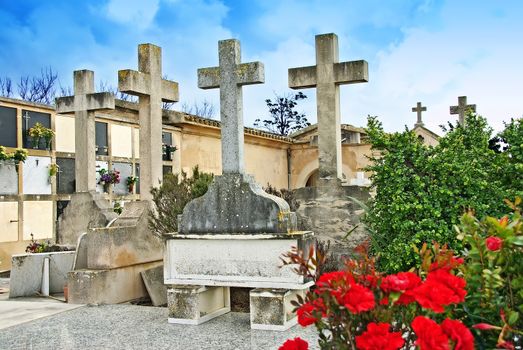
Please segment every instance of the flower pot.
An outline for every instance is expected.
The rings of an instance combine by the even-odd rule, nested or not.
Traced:
[[[103,186],[103,190],[105,193],[109,193],[109,189],[110,185],[109,183],[104,183]]]
[[[39,148],[40,138],[33,137],[31,141],[32,145],[33,150],[34,149],[38,149]]]
[[[134,182],[133,184],[129,184],[128,187],[128,191],[129,193],[133,193],[134,187]]]

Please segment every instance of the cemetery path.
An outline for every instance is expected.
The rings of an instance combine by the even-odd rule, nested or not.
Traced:
[[[249,313],[229,313],[198,326],[190,326],[167,323],[167,308],[121,304],[119,305],[87,306],[6,328],[0,330],[0,349],[23,349],[159,349],[277,349],[284,341],[298,336],[308,341],[311,349],[317,349],[317,335],[314,327],[303,328],[298,325],[285,332],[250,330]]]

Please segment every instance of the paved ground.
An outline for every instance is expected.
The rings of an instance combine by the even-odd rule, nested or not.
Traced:
[[[173,325],[167,323],[167,309],[163,308],[121,304],[123,305],[85,306],[0,330],[0,349],[20,350],[25,349],[195,349],[276,349],[287,339],[298,336],[309,341],[312,349],[317,349],[315,328],[303,328],[297,325],[287,332],[255,331],[250,329],[248,313],[230,313],[198,326]]]
[[[0,279],[0,308],[0,349],[20,350],[31,349],[45,350],[50,349],[210,349],[277,349],[287,339],[298,336],[309,341],[310,349],[317,349],[315,328],[304,328],[296,326],[285,332],[255,331],[250,329],[249,313],[230,313],[198,326],[175,325],[167,323],[167,309],[163,308],[126,304],[98,306],[84,306],[67,304],[61,301],[47,298],[24,298],[8,299],[8,279]]]

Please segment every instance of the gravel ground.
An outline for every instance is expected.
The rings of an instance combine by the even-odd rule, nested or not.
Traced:
[[[151,307],[123,304],[121,305],[87,306],[0,330],[0,349],[16,350],[21,349],[118,349],[277,349],[285,340],[299,336],[308,341],[311,349],[317,349],[317,337],[314,327],[303,328],[298,325],[285,332],[250,330],[249,313],[229,313],[198,326],[192,326],[167,324],[167,308]]]

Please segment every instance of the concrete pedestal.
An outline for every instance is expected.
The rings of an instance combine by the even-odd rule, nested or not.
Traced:
[[[304,297],[306,291],[302,290],[270,289],[255,289],[250,291],[250,313],[251,329],[278,331],[284,331],[294,326],[297,322],[296,314],[293,312],[294,306],[291,305],[291,301],[297,299],[297,295]]]
[[[197,325],[229,312],[230,312],[230,292],[228,287],[185,286],[179,285],[172,285],[167,292],[169,318],[168,316],[168,323],[181,324]]]

